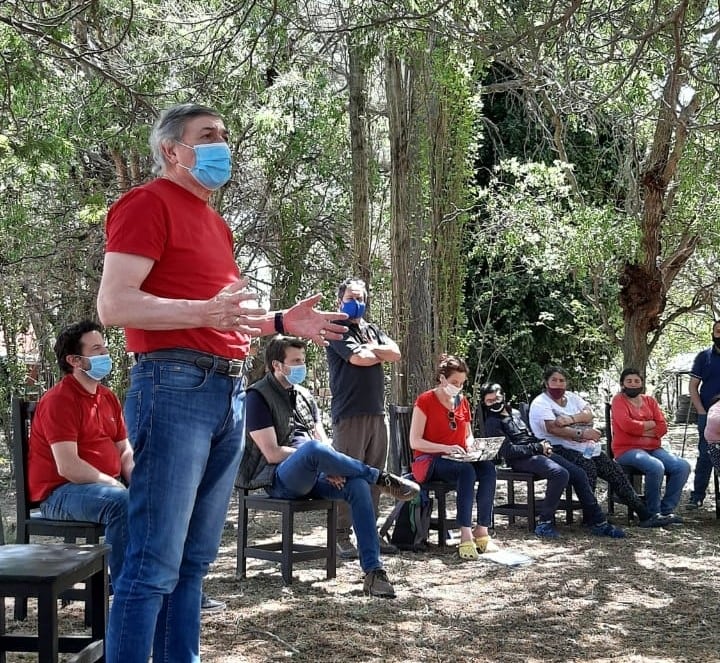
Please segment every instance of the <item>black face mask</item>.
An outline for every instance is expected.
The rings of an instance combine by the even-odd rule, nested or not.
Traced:
[[[716,349],[720,350],[720,336],[717,336],[713,335],[712,338],[713,344]]]
[[[496,401],[496,402],[489,406],[488,407],[489,410],[494,413],[499,413],[503,411],[505,407],[505,402],[503,401]]]
[[[642,393],[642,387],[631,388],[627,387],[623,387],[622,391],[627,397],[632,398],[636,397]]]

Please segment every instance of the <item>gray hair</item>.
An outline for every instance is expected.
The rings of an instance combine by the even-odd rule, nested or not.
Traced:
[[[154,162],[153,173],[157,175],[163,173],[166,166],[165,158],[161,149],[164,144],[181,141],[187,120],[204,115],[220,118],[220,114],[215,110],[202,105],[191,103],[185,103],[173,106],[163,111],[153,127],[149,140]]]

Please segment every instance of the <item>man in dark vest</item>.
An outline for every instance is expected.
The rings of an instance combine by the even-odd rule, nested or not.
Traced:
[[[306,343],[294,337],[275,336],[266,347],[266,375],[248,388],[246,398],[246,448],[239,475],[239,485],[248,488],[264,488],[271,497],[290,499],[310,497],[345,501],[349,503],[358,543],[360,563],[364,573],[364,592],[375,597],[394,598],[395,592],[382,566],[370,486],[378,485],[380,491],[400,500],[409,500],[419,493],[419,486],[415,483],[369,466],[334,449],[323,428],[318,407],[309,391],[300,386],[306,375],[305,357]]]

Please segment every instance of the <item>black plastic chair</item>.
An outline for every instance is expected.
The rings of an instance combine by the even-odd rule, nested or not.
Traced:
[[[401,474],[411,473],[412,453],[409,440],[412,407],[391,404],[389,408],[391,458],[397,461],[397,465],[391,469]],[[456,519],[447,517],[447,494],[456,490],[455,484],[438,481],[428,481],[421,484],[422,488],[430,493],[434,494],[437,505],[437,516],[431,517],[430,529],[438,531],[438,542],[440,546],[446,546],[449,535],[449,530],[458,527]]]
[[[29,445],[29,437],[31,422],[37,403],[17,398],[12,399],[13,446],[14,468],[15,472],[17,531],[16,544],[29,544],[31,536],[46,536],[62,538],[66,543],[75,543],[82,539],[89,544],[97,544],[104,533],[104,525],[98,523],[79,521],[56,520],[41,518],[38,508],[40,504],[30,501],[28,487],[28,468],[27,464]],[[63,601],[80,600],[85,601],[85,622],[89,625],[92,619],[92,606],[90,589],[87,583],[85,588],[67,590],[63,595]],[[18,597],[15,601],[14,616],[16,620],[24,620],[27,615],[27,597]]]

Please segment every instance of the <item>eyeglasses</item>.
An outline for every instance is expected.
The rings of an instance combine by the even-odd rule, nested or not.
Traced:
[[[449,410],[448,413],[449,424],[449,428],[453,431],[457,429],[457,423],[455,419],[455,413],[453,410]]]

